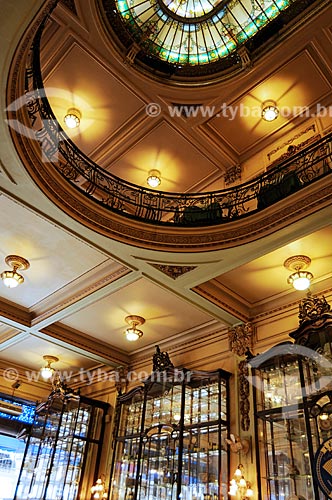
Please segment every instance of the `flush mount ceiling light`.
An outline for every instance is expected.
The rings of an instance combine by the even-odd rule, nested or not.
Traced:
[[[59,360],[57,357],[49,355],[44,355],[43,358],[46,362],[47,364],[39,370],[42,377],[46,380],[50,379],[53,375],[55,370],[53,369],[55,368],[51,367],[51,364],[55,362],[58,362]]]
[[[302,255],[297,255],[289,258],[284,262],[284,267],[290,271],[294,271],[288,278],[287,282],[292,285],[295,289],[300,291],[305,290],[309,288],[313,277],[312,273],[304,270],[310,265],[311,261],[309,257]]]
[[[143,336],[143,332],[135,327],[139,325],[141,325],[145,323],[145,319],[143,317],[135,315],[130,315],[125,318],[125,321],[131,326],[125,330],[126,339],[131,342],[137,340]]]
[[[278,117],[279,113],[279,110],[277,106],[275,101],[271,100],[267,100],[269,101],[265,101],[262,105],[262,110],[261,115],[264,120],[270,122],[274,120]]]
[[[6,270],[1,273],[1,278],[5,286],[9,288],[14,288],[23,283],[24,281],[24,277],[16,271],[19,270],[25,270],[29,268],[31,264],[27,260],[22,257],[15,255],[10,255],[5,258],[6,264],[13,268],[10,270]]]
[[[80,124],[81,114],[79,110],[75,108],[72,108],[68,109],[67,113],[64,118],[64,121],[67,127],[73,129],[79,127]]]
[[[150,187],[155,188],[159,186],[161,182],[161,174],[159,170],[154,169],[149,171],[149,174],[147,178],[147,182]]]

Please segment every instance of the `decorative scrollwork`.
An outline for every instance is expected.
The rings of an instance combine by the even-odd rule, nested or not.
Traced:
[[[225,185],[227,186],[237,181],[241,180],[242,169],[240,164],[236,164],[238,165],[233,166],[227,170],[224,176]]]
[[[170,360],[169,356],[167,352],[161,352],[159,346],[156,346],[156,351],[154,355],[153,356],[153,371],[163,371],[170,367],[174,366]]]
[[[250,426],[250,418],[249,414],[250,410],[250,402],[249,398],[250,394],[250,388],[248,379],[249,371],[247,359],[244,359],[239,362],[238,369],[239,395],[240,425],[243,431],[247,431]],[[231,350],[232,352],[241,357],[246,356],[252,347],[254,330],[252,323],[248,322],[228,329],[228,332]]]
[[[239,369],[239,396],[240,424],[242,431],[248,431],[250,424],[250,415],[249,417],[250,409],[250,402],[249,398],[250,392],[250,388],[248,378],[249,374],[249,370],[247,360],[242,360],[239,364],[238,371]]]
[[[243,324],[235,326],[236,327],[229,328],[228,333],[230,344],[231,351],[237,355],[242,356],[246,355],[247,351],[251,349],[252,345],[254,329],[252,323],[247,322]]]
[[[327,302],[324,296],[320,297],[313,296],[309,291],[307,297],[300,302],[299,307],[299,323],[300,325],[304,322],[308,320],[314,320],[318,318],[325,313],[330,312],[331,306]]]

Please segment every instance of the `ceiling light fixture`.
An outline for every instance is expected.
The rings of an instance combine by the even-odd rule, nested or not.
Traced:
[[[150,187],[155,188],[159,186],[161,182],[161,174],[159,170],[154,169],[149,171],[149,174],[147,178],[147,182]]]
[[[64,121],[67,127],[73,129],[79,127],[80,124],[81,114],[79,110],[75,108],[72,108],[68,109],[67,113],[64,118]]]
[[[302,291],[307,289],[310,287],[311,281],[313,278],[313,274],[305,270],[310,264],[312,260],[308,257],[303,255],[298,255],[288,258],[284,263],[284,267],[290,271],[294,271],[288,278],[287,282],[293,286],[297,290]]]
[[[135,315],[130,315],[125,318],[125,321],[131,326],[125,330],[126,339],[131,342],[137,340],[143,336],[143,332],[135,327],[139,325],[141,325],[145,323],[145,319],[143,317]]]
[[[277,106],[275,101],[271,100],[267,100],[269,101],[265,101],[262,105],[262,110],[261,115],[264,120],[269,122],[273,121],[277,118],[279,114],[279,110]]]
[[[10,270],[6,270],[1,273],[1,278],[5,286],[9,288],[14,288],[23,283],[24,281],[24,277],[16,271],[19,270],[25,270],[29,268],[31,264],[27,260],[22,257],[15,255],[10,255],[5,258],[6,264],[13,268]]]
[[[50,379],[53,375],[55,371],[55,370],[51,365],[52,363],[60,361],[57,357],[49,355],[44,355],[43,358],[47,363],[45,366],[40,369],[40,373],[42,377],[46,380]]]

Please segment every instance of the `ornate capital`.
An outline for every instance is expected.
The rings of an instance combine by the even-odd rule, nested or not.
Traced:
[[[254,328],[251,322],[246,323],[229,328],[228,333],[230,344],[230,348],[233,353],[239,356],[243,356],[252,348]]]

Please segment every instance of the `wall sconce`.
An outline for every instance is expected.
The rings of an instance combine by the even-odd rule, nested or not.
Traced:
[[[149,171],[149,174],[147,178],[147,182],[150,187],[155,188],[159,186],[161,182],[161,174],[159,170],[154,169]]]
[[[79,127],[80,124],[81,114],[79,110],[75,108],[72,108],[68,109],[67,113],[64,118],[65,123],[68,128],[73,129]]]
[[[125,321],[131,326],[125,330],[126,339],[131,342],[137,340],[143,336],[143,332],[135,327],[139,325],[141,325],[145,323],[145,319],[143,317],[135,315],[130,315],[125,318]]]
[[[45,366],[40,369],[40,373],[42,377],[46,380],[48,380],[53,376],[54,372],[55,371],[53,367],[51,367],[51,364],[55,362],[58,362],[59,360],[57,357],[49,355],[44,355],[43,358],[47,363]]]
[[[265,101],[262,105],[262,110],[261,115],[264,120],[270,122],[274,120],[278,117],[279,113],[279,110],[277,106],[275,101],[271,100],[267,100],[269,101]]]
[[[230,485],[229,496],[236,496],[240,500],[247,500],[253,496],[253,491],[251,488],[251,483],[245,479],[243,472],[244,468],[242,464],[239,464],[237,468],[234,473],[233,479],[230,481]]]
[[[284,265],[285,268],[293,272],[288,278],[287,282],[292,285],[295,289],[300,291],[308,289],[310,287],[311,281],[313,278],[313,274],[309,272],[304,270],[310,265],[311,261],[309,257],[302,255],[297,255],[289,258],[285,260]]]
[[[25,270],[29,268],[31,264],[27,260],[22,257],[15,255],[10,255],[5,258],[6,264],[13,268],[10,270],[6,270],[1,273],[1,278],[5,286],[9,288],[14,288],[23,283],[24,281],[24,277],[16,271],[19,270]]]
[[[246,439],[243,439],[238,436],[235,437],[234,434],[230,434],[230,439],[225,439],[226,443],[230,446],[230,451],[234,453],[239,453],[241,450],[241,453],[246,455],[249,451],[250,447],[250,440],[245,438]]]
[[[97,480],[91,488],[91,492],[93,496],[94,500],[95,499],[107,498],[107,492],[105,488],[105,483],[104,479],[100,478],[97,479]]]

